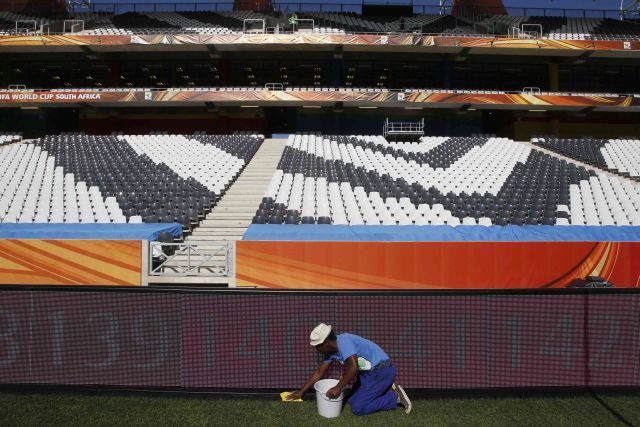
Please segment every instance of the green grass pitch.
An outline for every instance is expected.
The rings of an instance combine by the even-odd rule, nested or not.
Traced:
[[[338,419],[326,420],[317,415],[316,401],[310,400],[300,403],[281,403],[275,395],[272,400],[261,398],[231,397],[222,398],[199,395],[175,396],[140,394],[2,392],[0,396],[0,421],[5,426],[185,426],[203,426],[207,425],[242,426],[246,425],[277,426],[285,425],[298,426],[330,425],[339,426],[510,426],[609,426],[640,425],[640,392],[614,393],[599,393],[600,397],[618,416],[587,393],[548,395],[514,395],[491,397],[425,397],[414,399],[414,411],[408,416],[401,410],[360,417],[354,416],[347,405]]]

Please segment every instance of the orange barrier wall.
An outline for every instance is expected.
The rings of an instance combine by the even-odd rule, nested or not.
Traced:
[[[375,242],[311,242],[289,241],[238,241],[236,248],[236,266],[237,284],[273,288],[344,289],[519,288],[563,287],[576,278],[594,275],[602,277],[619,287],[638,287],[640,283],[640,242]]]
[[[347,105],[354,103],[370,102],[385,106],[433,105],[472,104],[498,106],[575,107],[623,108],[640,107],[640,99],[632,95],[614,95],[609,96],[591,95],[553,95],[516,93],[489,94],[475,93],[441,93],[423,90],[418,90],[410,93],[388,92],[370,92],[360,91],[344,92],[338,91],[316,92],[312,90],[280,91],[259,90],[237,91],[219,91],[211,90],[195,92],[184,90],[166,90],[149,92],[143,90],[133,89],[125,92],[109,90],[98,92],[83,91],[77,92],[65,92],[57,90],[28,92],[29,91],[8,91],[0,90],[0,106],[76,104],[80,102],[132,104],[145,104],[190,103],[200,105],[204,102],[247,103],[259,102],[267,105],[272,102],[296,105],[320,102],[324,103],[343,102]]]
[[[424,46],[486,48],[507,48],[541,50],[619,51],[629,51],[640,50],[640,40],[568,40],[530,39],[486,36],[487,37],[475,37],[448,35],[442,36],[367,34],[322,34],[296,33],[294,34],[222,34],[215,35],[193,34],[117,35],[34,35],[0,36],[0,47],[33,46],[78,46],[89,45],[112,46],[141,45],[159,45],[174,46],[179,44],[200,45],[212,44],[227,45],[286,45],[290,47],[297,45],[331,45],[338,44],[354,46],[385,46],[392,50],[397,46]]]
[[[142,262],[141,241],[106,240],[29,240],[7,239],[0,241],[0,284],[51,285],[117,285],[140,286]]]

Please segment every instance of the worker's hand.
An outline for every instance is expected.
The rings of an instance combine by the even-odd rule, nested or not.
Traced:
[[[301,399],[303,396],[303,394],[301,390],[296,390],[298,391],[293,392],[286,397],[286,400],[294,400]]]
[[[341,389],[337,386],[328,390],[326,393],[327,398],[332,399],[338,397],[341,393]]]

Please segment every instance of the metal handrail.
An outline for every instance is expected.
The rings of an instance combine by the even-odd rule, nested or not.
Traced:
[[[383,125],[383,134],[386,136],[394,134],[403,134],[424,135],[424,118],[417,122],[390,121],[387,117]]]
[[[539,94],[541,93],[541,89],[538,87],[525,87],[522,89],[522,93],[527,94]]]
[[[258,22],[260,22],[262,28],[261,32],[265,34],[266,28],[266,24],[264,19],[244,19],[243,22],[243,33],[255,33],[260,30],[247,30],[247,23]]]
[[[300,22],[305,23],[311,23],[311,27],[310,30],[314,32],[315,26],[315,24],[314,19],[300,18],[298,18],[295,23],[291,26],[294,28],[294,32],[298,32],[302,31],[304,32],[309,30],[309,28],[305,28],[301,29],[299,24]]]
[[[530,28],[528,27],[532,27],[539,28],[539,37],[532,37],[538,39],[542,39],[543,37],[543,28],[541,24],[534,24],[522,23],[521,26],[520,36],[523,34],[531,35],[535,33],[533,33],[525,30],[525,27]]]
[[[284,87],[282,83],[266,83],[264,88],[265,90],[274,91],[283,91],[284,89]]]
[[[68,19],[63,22],[63,33],[67,34],[67,23],[68,25],[69,23],[70,27],[69,33],[74,33],[84,31],[85,27],[85,25],[84,20]],[[82,28],[78,31],[75,31],[76,27],[77,27],[79,26]]]
[[[230,243],[226,242],[206,242],[206,246],[215,248],[205,251],[199,248],[200,243],[190,242],[177,243],[149,242],[149,269],[148,276],[178,277],[230,277],[232,272],[231,267],[232,249]],[[225,256],[222,264],[214,262],[214,257]],[[154,264],[154,259],[161,261]],[[166,252],[174,252],[169,254]]]
[[[38,29],[37,28],[37,21],[35,20],[16,20],[15,23],[15,31],[16,35],[20,33],[25,32],[29,35],[32,33],[37,33]],[[32,24],[33,28],[31,30],[28,28],[19,28],[19,24],[26,24],[24,23]]]

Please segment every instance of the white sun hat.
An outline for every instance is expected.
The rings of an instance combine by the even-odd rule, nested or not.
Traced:
[[[329,335],[332,329],[331,325],[327,325],[323,323],[321,323],[313,329],[310,335],[310,346],[316,346],[322,344]]]

